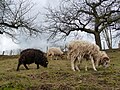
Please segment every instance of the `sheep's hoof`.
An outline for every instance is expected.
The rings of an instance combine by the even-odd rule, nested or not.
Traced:
[[[93,71],[98,71],[96,69]]]
[[[75,71],[77,70],[73,69],[71,70]]]

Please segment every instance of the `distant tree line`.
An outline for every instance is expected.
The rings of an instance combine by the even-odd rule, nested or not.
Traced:
[[[12,49],[14,50],[9,50],[1,51],[1,54],[0,55],[19,55],[22,50],[23,49]]]

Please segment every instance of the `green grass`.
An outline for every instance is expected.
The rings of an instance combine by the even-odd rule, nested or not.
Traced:
[[[65,60],[50,60],[49,63],[48,68],[45,68],[41,66],[40,69],[36,69],[36,65],[34,64],[32,64],[28,66],[30,70],[26,70],[23,66],[22,64],[20,67],[20,71],[16,71],[18,61],[17,61],[19,56],[0,56],[0,90],[120,90],[120,51],[116,51],[112,52],[107,52],[111,60],[111,64],[110,64],[109,68],[105,69],[102,67],[96,68],[99,70],[96,72],[92,69],[91,62],[90,64],[87,73],[84,68],[84,64],[82,64],[80,72],[75,72],[71,70],[70,61],[63,59]]]

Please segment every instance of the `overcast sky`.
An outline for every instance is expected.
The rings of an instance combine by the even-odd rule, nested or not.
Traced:
[[[44,52],[46,48],[43,48],[43,45],[45,47],[49,46],[47,45],[47,41],[44,41],[47,39],[44,37],[39,38],[41,37],[33,38],[26,39],[28,38],[26,37],[22,37],[18,39],[20,40],[19,44],[14,43],[11,38],[7,37],[5,36],[7,35],[2,34],[4,35],[0,35],[0,51],[8,50],[17,49],[23,48],[21,49],[30,48],[38,48],[43,49]],[[33,9],[34,9],[34,13],[37,12],[35,13],[39,12],[44,13],[44,8],[45,6],[50,4],[51,5],[57,6],[59,0],[29,0],[35,4],[35,5]],[[41,20],[42,18],[41,17],[37,20]]]
[[[9,50],[18,49],[33,48],[38,48],[44,51],[46,51],[47,46],[49,46],[49,43],[46,41],[47,37],[43,37],[31,38],[27,39],[29,38],[23,37],[19,38],[20,41],[19,44],[14,43],[11,38],[7,37],[4,35],[0,35],[0,51]],[[35,3],[34,9],[34,13],[40,11],[42,13],[44,13],[45,9],[44,11],[44,7],[50,4],[52,6],[57,6],[59,1],[60,0],[29,0]],[[87,36],[85,37],[84,38],[84,39],[88,40],[88,38],[93,42],[94,42],[93,37],[91,38]],[[41,20],[42,20],[42,18],[41,16],[38,20],[38,21]],[[82,35],[80,38],[83,39],[83,37]]]

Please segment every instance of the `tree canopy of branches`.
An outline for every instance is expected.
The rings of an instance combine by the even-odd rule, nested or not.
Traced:
[[[120,1],[118,0],[63,0],[60,4],[58,8],[55,8],[57,9],[48,6],[47,8],[46,8],[48,12],[45,14],[46,18],[45,22],[47,23],[47,27],[46,25],[47,30],[51,31],[55,36],[56,34],[61,32],[65,34],[67,36],[73,31],[83,31],[94,35],[95,37],[96,44],[100,46],[101,49],[101,42],[100,33],[105,30],[109,27],[112,28],[116,27],[116,23],[119,19],[120,21],[120,15],[117,14],[120,12]]]
[[[28,2],[28,0],[0,0],[0,34],[3,34],[4,33],[12,37],[12,38],[16,38],[15,37],[17,34],[23,32],[21,33],[26,33],[30,35],[37,35],[39,33],[41,32],[37,29],[35,22],[34,22],[37,16],[37,14],[34,16],[30,16],[30,10],[33,8],[34,4],[32,2]]]

